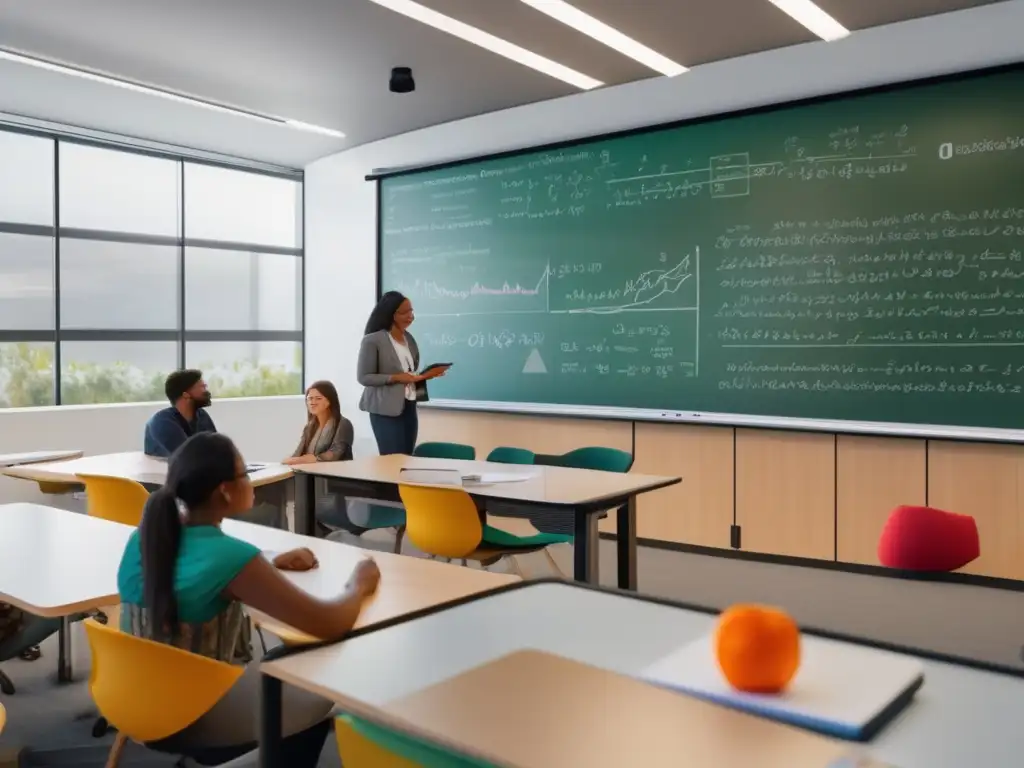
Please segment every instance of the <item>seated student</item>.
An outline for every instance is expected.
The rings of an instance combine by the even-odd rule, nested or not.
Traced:
[[[223,518],[246,512],[253,504],[253,492],[243,459],[228,436],[201,432],[188,439],[171,457],[166,484],[149,497],[140,527],[129,538],[118,572],[122,631],[230,663],[234,661],[237,640],[245,619],[243,603],[303,632],[327,640],[338,640],[353,628],[365,599],[375,591],[380,574],[373,560],[362,560],[356,567],[343,591],[333,600],[318,600],[292,584],[277,569],[306,570],[318,565],[309,549],[292,550],[268,561],[257,547],[227,535],[220,527]],[[150,747],[208,763],[225,762],[256,748],[260,683],[259,665],[252,663],[226,695],[194,724]],[[285,684],[283,694],[283,733],[288,765],[294,768],[315,767],[331,726],[332,702]]]
[[[341,414],[340,401],[335,386],[329,381],[321,380],[313,383],[306,391],[306,402],[308,417],[297,447],[291,456],[282,462],[287,465],[294,465],[326,461],[343,461],[352,459],[352,445],[354,434],[352,423]]]
[[[144,435],[144,451],[146,455],[166,459],[192,435],[201,432],[216,432],[216,426],[206,410],[211,406],[212,398],[200,370],[187,369],[172,372],[165,381],[165,394],[170,403],[169,407],[155,413],[146,423]]]
[[[351,422],[341,414],[340,401],[335,386],[329,381],[321,380],[313,383],[306,391],[306,399],[308,418],[297,446],[292,455],[282,462],[287,465],[298,465],[323,461],[347,461],[353,458],[352,445],[354,438],[354,431]],[[347,501],[343,495],[333,492],[330,480],[318,479],[318,484],[325,486],[316,493],[316,518],[319,524],[329,531],[339,528],[358,535],[366,529],[355,527],[347,514]]]
[[[214,433],[218,430],[206,409],[212,405],[212,396],[200,370],[185,369],[172,372],[165,381],[165,394],[171,405],[155,413],[146,423],[144,435],[144,454],[159,458],[168,458],[192,435],[205,432]],[[261,488],[257,493],[257,501],[252,512],[244,517],[245,521],[274,527],[284,527],[284,508],[286,501],[286,490],[283,483],[272,483]],[[154,490],[153,486],[147,485],[148,490]]]

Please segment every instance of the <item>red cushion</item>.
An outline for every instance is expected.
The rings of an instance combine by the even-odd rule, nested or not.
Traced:
[[[973,517],[922,506],[899,506],[892,512],[883,529],[878,545],[878,558],[883,565],[894,568],[921,571],[951,571],[961,568],[980,556],[980,542],[976,523]]]

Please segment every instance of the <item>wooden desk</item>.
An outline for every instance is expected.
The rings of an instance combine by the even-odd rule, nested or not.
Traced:
[[[162,485],[166,478],[167,460],[148,456],[141,452],[127,452],[88,456],[67,461],[13,466],[0,469],[0,473],[12,477],[34,481],[48,487],[63,486],[68,490],[82,485],[77,474],[94,474],[125,478],[148,484]],[[269,464],[264,468],[252,474],[250,479],[256,487],[286,480],[292,477],[291,468],[280,464]]]
[[[700,701],[606,670],[533,649],[515,652],[367,712],[355,713],[395,729],[495,764],[529,768],[576,765],[599,768],[641,765],[645,768],[678,768],[681,764],[722,768],[826,768],[856,753],[850,744]],[[586,738],[573,738],[573,733],[586,734]]]
[[[56,450],[54,451],[36,451],[6,454],[0,454],[0,468],[12,467],[27,464],[75,459],[82,456],[83,452],[79,450]]]
[[[715,615],[625,592],[612,592],[570,582],[534,581],[517,585],[329,646],[298,653],[263,665],[265,710],[273,711],[281,680],[336,701],[343,710],[359,713],[382,709],[401,699],[518,650],[535,649],[622,674],[635,675],[670,651],[711,631]],[[1009,675],[977,670],[961,665],[925,660],[925,684],[909,707],[864,749],[871,758],[901,768],[952,768],[1017,765],[1024,746],[1024,735],[1016,713],[1024,710],[1024,679]],[[263,721],[261,765],[276,766],[276,737],[273,720]],[[593,738],[588,729],[573,733],[574,719],[566,717],[557,724],[566,742]],[[523,732],[513,722],[506,724],[521,737]],[[569,761],[560,764],[588,764]]]
[[[579,581],[598,583],[598,514],[617,507],[617,558],[619,587],[636,590],[636,496],[679,483],[682,478],[629,473],[625,474],[549,466],[514,466],[475,461],[444,460],[400,455],[390,455],[340,462],[326,462],[296,466],[296,529],[301,532],[313,532],[314,481],[316,477],[330,478],[345,496],[397,501],[401,468],[452,469],[466,474],[507,473],[511,471],[532,475],[530,480],[466,487],[467,492],[479,500],[499,500],[525,507],[559,507],[573,514],[575,521],[574,552],[574,577]]]
[[[38,616],[62,619],[59,638],[58,681],[69,682],[72,676],[70,623],[68,617],[73,614],[118,604],[117,571],[125,545],[134,528],[129,526],[37,504],[18,503],[0,505],[0,599]]]
[[[381,586],[378,592],[365,606],[356,625],[357,629],[369,627],[414,612],[520,581],[517,576],[461,567],[426,559],[378,552],[371,552],[339,542],[313,538],[277,529],[226,519],[223,530],[266,551],[277,553],[299,547],[307,547],[315,553],[320,564],[317,569],[306,572],[285,572],[288,578],[298,587],[319,598],[328,599],[337,597],[357,562],[371,554],[381,572]],[[316,639],[275,621],[260,612],[249,609],[250,615],[266,629],[290,643],[312,642]]]

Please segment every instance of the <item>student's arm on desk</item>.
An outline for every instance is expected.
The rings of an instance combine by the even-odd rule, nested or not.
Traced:
[[[361,561],[337,598],[330,600],[319,600],[296,586],[278,571],[265,557],[254,557],[227,586],[228,596],[278,621],[315,638],[328,641],[341,639],[353,628],[359,616],[364,600],[375,591],[379,580],[379,570],[371,559]]]

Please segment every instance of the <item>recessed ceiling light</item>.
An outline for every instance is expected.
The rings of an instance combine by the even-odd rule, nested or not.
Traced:
[[[563,0],[519,0],[527,5],[588,36],[665,76],[675,76],[688,71],[686,67],[671,60]]]
[[[345,134],[339,131],[298,121],[266,115],[242,109],[235,108],[157,88],[136,83],[126,80],[81,69],[10,51],[0,49],[0,60],[5,60],[120,88],[138,93],[154,96],[184,104],[222,113],[245,117],[277,125],[338,138],[344,138]]]
[[[826,41],[833,41],[847,36],[851,33],[831,16],[810,0],[768,0],[773,4],[809,30]]]
[[[592,89],[603,85],[602,82],[465,23],[440,13],[411,0],[370,0],[378,5],[456,37],[584,90]]]

